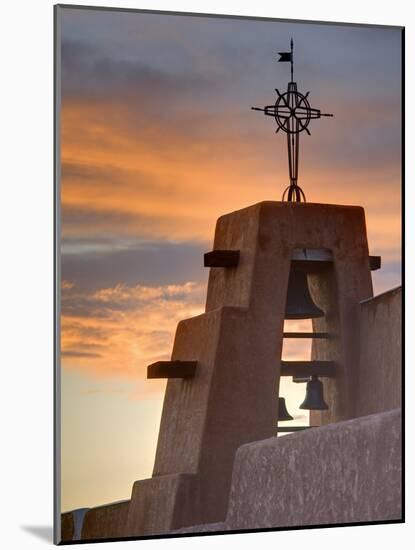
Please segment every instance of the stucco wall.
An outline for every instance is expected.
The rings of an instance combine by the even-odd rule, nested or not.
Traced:
[[[105,538],[117,538],[125,536],[125,529],[129,505],[130,501],[128,500],[92,508],[87,511],[83,520],[82,529],[82,540]]]
[[[74,534],[74,518],[72,512],[61,513],[61,541],[69,541],[73,540]]]
[[[87,508],[82,508],[61,514],[61,540],[66,541],[79,540],[81,537],[83,523],[85,516],[89,509]]]
[[[401,413],[399,409],[308,430],[277,438],[276,437],[242,446],[237,452],[233,474],[228,514],[225,523],[196,526],[178,531],[187,532],[218,531],[376,521],[401,520]]]
[[[360,361],[359,378],[357,390],[358,394],[355,416],[361,416],[401,407],[401,362],[402,352],[401,345],[402,289],[399,287],[379,295],[371,299],[361,302],[360,325]]]

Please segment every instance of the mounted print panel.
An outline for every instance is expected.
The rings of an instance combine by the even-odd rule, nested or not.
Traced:
[[[56,232],[59,240],[56,367],[55,494],[55,542],[61,544],[325,526],[402,522],[401,411],[402,333],[401,244],[403,28],[115,9],[56,6]]]

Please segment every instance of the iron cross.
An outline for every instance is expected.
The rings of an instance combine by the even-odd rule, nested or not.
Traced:
[[[277,98],[275,104],[266,106],[263,108],[251,107],[252,110],[262,111],[266,115],[274,117],[278,126],[276,133],[281,130],[287,134],[288,157],[290,184],[285,190],[283,194],[282,200],[297,201],[306,200],[303,190],[298,185],[299,134],[305,130],[309,136],[310,134],[308,127],[312,119],[317,119],[321,117],[332,117],[332,114],[324,114],[318,109],[312,108],[308,100],[309,92],[304,95],[297,91],[297,83],[293,81],[293,39],[291,39],[291,52],[279,52],[280,57],[279,62],[291,62],[291,80],[288,84],[287,91],[281,94],[276,88]]]

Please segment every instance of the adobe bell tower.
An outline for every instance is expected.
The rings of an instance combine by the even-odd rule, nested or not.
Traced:
[[[135,482],[128,518],[128,533],[133,536],[164,532],[189,525],[222,521],[226,515],[234,456],[241,445],[276,435],[280,376],[304,377],[317,376],[323,379],[328,410],[313,413],[313,425],[354,418],[356,387],[359,374],[359,302],[372,296],[371,267],[377,260],[369,257],[364,212],[361,207],[293,202],[263,202],[218,218],[213,251],[205,255],[205,265],[211,266],[205,314],[179,322],[177,329],[171,361],[154,363],[148,367],[148,378],[168,378],[159,435],[153,478]],[[287,362],[281,360],[289,276],[295,270],[306,272],[313,299],[325,315],[313,320],[313,344],[311,361]]]

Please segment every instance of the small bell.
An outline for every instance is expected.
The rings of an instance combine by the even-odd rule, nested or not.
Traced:
[[[278,421],[284,421],[293,420],[293,418],[288,412],[285,402],[285,398],[278,397]]]
[[[307,384],[306,390],[306,394],[305,398],[303,402],[300,406],[300,409],[313,410],[327,410],[328,407],[324,400],[323,389],[323,385],[321,381],[317,377],[313,375],[310,380]]]
[[[289,276],[285,315],[285,319],[307,319],[316,318],[324,316],[324,312],[314,303],[310,294],[308,284],[306,272],[299,270],[291,270]]]

